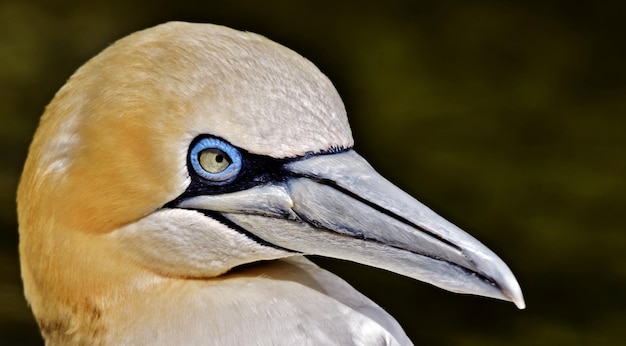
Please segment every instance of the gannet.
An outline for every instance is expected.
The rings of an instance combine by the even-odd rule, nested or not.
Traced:
[[[31,144],[18,189],[19,246],[25,294],[47,344],[141,345],[408,345],[412,343],[392,316],[338,277],[308,261],[303,255],[314,254],[352,261],[392,271],[450,291],[503,299],[525,307],[520,287],[506,264],[484,245],[386,180],[353,150],[353,139],[342,100],[330,81],[313,64],[296,53],[261,36],[216,25],[171,22],[132,34],[114,43],[77,70],[47,106]]]

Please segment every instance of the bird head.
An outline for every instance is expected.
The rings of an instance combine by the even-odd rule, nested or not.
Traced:
[[[101,301],[119,299],[129,290],[137,290],[159,280],[213,278],[243,264],[309,254],[345,259],[385,269],[453,291],[509,300],[521,307],[525,306],[518,283],[507,266],[490,249],[383,178],[353,149],[353,140],[342,101],[332,84],[313,64],[292,51],[261,36],[207,24],[168,23],[124,37],[85,64],[69,79],[46,109],[30,149],[18,192],[21,264],[26,293],[37,316],[54,304],[63,305],[79,296]]]

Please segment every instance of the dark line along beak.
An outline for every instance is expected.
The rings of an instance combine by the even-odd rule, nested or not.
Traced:
[[[267,242],[290,250],[348,260],[392,271],[455,292],[485,296],[514,302],[520,310],[526,306],[519,284],[506,264],[483,244],[437,214],[383,178],[356,152],[350,150],[340,153],[314,156],[289,163],[284,167],[292,176],[282,183],[257,186],[246,190],[220,195],[203,195],[181,201],[177,207],[217,211],[230,221]]]

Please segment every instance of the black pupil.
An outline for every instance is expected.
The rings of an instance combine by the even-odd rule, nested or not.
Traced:
[[[215,158],[216,162],[220,163],[224,161],[224,156],[220,154],[217,154]]]

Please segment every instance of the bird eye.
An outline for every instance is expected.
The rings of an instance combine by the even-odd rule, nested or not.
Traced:
[[[224,141],[217,138],[210,137],[208,138],[203,138],[192,145],[189,155],[189,160],[194,171],[203,178],[217,184],[223,184],[228,183],[235,179],[241,169],[242,159],[240,152],[235,147]]]
[[[208,148],[203,150],[199,154],[199,162],[201,167],[206,171],[213,174],[217,174],[223,172],[231,163],[231,159],[226,153],[221,150],[214,148]]]

